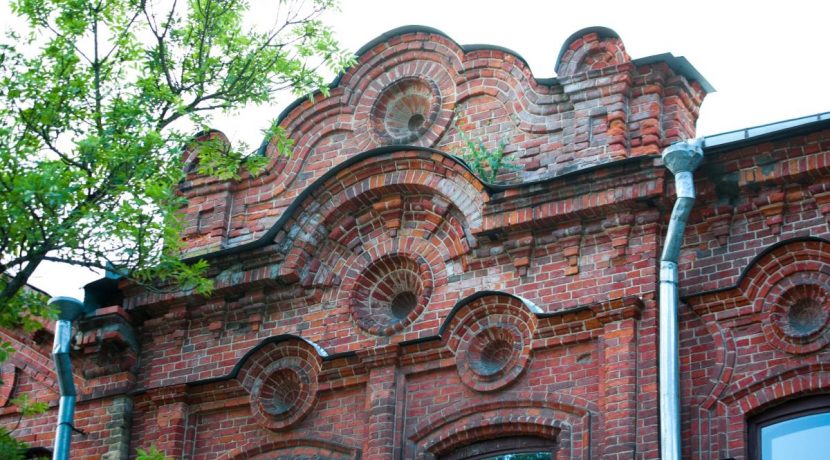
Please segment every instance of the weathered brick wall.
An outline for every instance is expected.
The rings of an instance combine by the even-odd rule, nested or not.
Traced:
[[[827,349],[827,303],[830,239],[826,206],[830,157],[830,130],[824,129],[713,154],[706,164],[698,182],[701,196],[691,220],[680,262],[686,305],[682,313],[681,353],[684,390],[684,434],[691,440],[686,451],[690,456],[696,448],[717,458],[745,458],[747,419],[787,400],[830,390],[830,353]]]
[[[359,63],[336,82],[329,96],[292,105],[280,120],[296,144],[293,157],[277,157],[271,145],[269,174],[230,183],[191,174],[184,185],[187,255],[208,257],[216,290],[207,298],[183,292],[150,292],[124,284],[124,308],[104,308],[86,322],[75,361],[81,393],[78,427],[91,433],[77,451],[78,459],[154,445],[175,458],[433,458],[472,452],[491,439],[535,439],[556,447],[556,458],[658,459],[657,308],[658,259],[673,200],[673,181],[657,155],[672,142],[694,136],[694,123],[707,85],[669,56],[631,60],[617,34],[602,28],[576,34],[563,45],[555,80],[536,80],[520,57],[500,48],[462,47],[437,31],[418,29],[388,34],[360,51]],[[684,453],[688,458],[745,458],[745,421],[784,398],[830,389],[826,306],[813,300],[830,292],[828,238],[827,130],[749,145],[711,148],[697,178],[698,198],[681,257],[681,341]],[[499,185],[484,183],[451,154],[461,146],[456,124],[491,147],[504,140],[521,169],[501,175]],[[27,355],[46,362],[29,375],[53,378],[44,346],[26,342]],[[25,422],[44,431],[26,438],[45,446],[54,414]],[[111,444],[103,441],[129,408],[129,423]],[[53,391],[37,397],[55,402]],[[12,424],[10,411],[0,422]]]
[[[669,143],[694,136],[694,122],[705,93],[700,84],[674,72],[665,61],[639,65],[626,54],[621,41],[610,31],[579,34],[565,44],[558,64],[559,78],[538,81],[520,57],[500,48],[462,47],[438,32],[425,29],[389,37],[363,49],[357,65],[343,75],[328,97],[318,96],[313,103],[306,100],[285,113],[280,122],[296,145],[290,159],[277,155],[273,144],[265,150],[273,159],[269,174],[229,184],[191,174],[185,188],[190,205],[185,211],[189,224],[186,240],[193,254],[259,238],[295,198],[325,172],[357,154],[378,147],[400,144],[430,147],[454,153],[461,147],[456,127],[461,126],[471,137],[492,148],[503,140],[522,172],[501,178],[519,181],[547,178],[593,165],[636,156],[656,154]],[[406,126],[411,119],[420,125]]]

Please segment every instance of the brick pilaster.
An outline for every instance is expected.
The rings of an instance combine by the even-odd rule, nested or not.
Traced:
[[[365,459],[387,460],[393,458],[395,427],[395,413],[397,390],[396,378],[397,369],[393,359],[372,363],[378,366],[370,369],[366,395],[366,407],[368,422],[367,430],[368,436],[364,445]]]
[[[603,345],[603,391],[600,410],[603,415],[603,424],[602,459],[633,459],[636,449],[636,439],[637,371],[637,341],[636,320],[632,318],[619,320],[604,324]]]
[[[108,425],[109,433],[105,442],[108,450],[101,456],[102,460],[127,460],[129,457],[130,438],[132,425],[133,411],[133,401],[132,397],[126,396],[120,396],[113,399],[111,406],[107,408],[107,412],[111,420]]]

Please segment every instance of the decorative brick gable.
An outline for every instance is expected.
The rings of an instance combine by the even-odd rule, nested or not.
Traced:
[[[345,459],[457,459],[524,446],[556,453],[553,458],[658,459],[657,327],[658,261],[675,191],[658,153],[673,142],[692,137],[701,100],[712,87],[683,59],[668,54],[632,60],[615,32],[597,27],[575,33],[560,49],[556,79],[536,79],[520,56],[499,47],[461,46],[433,28],[407,27],[383,35],[358,52],[358,63],[332,84],[329,95],[300,100],[285,111],[279,122],[296,144],[292,157],[277,156],[274,144],[262,146],[270,161],[266,174],[225,182],[191,172],[183,185],[186,260],[208,259],[215,289],[207,298],[176,290],[148,290],[122,282],[123,303],[98,309],[79,325],[73,364],[80,392],[77,426],[89,434],[72,438],[77,458],[127,458],[127,450],[155,445],[176,459],[340,458]],[[680,255],[680,344],[684,455],[692,459],[746,458],[747,419],[801,394],[830,392],[830,232],[829,127],[825,119],[726,143],[710,137],[695,185],[699,193]],[[49,331],[35,337],[3,332],[21,351],[1,373],[11,382],[0,388],[0,398],[40,385],[34,395],[55,405],[54,378],[47,355]],[[519,167],[488,184],[453,154],[461,148],[460,123],[468,136],[492,147],[503,141]],[[49,445],[55,409],[26,423],[20,437],[39,445]],[[15,410],[3,406],[0,423],[12,426]],[[200,138],[225,139],[213,130]]]

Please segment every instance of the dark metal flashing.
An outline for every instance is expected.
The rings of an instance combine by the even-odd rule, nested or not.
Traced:
[[[405,25],[390,30],[378,36],[361,47],[355,54],[358,58],[372,49],[379,44],[398,36],[419,33],[437,35],[441,36],[449,40],[464,52],[484,50],[494,50],[503,52],[512,55],[521,61],[527,68],[529,65],[525,58],[518,53],[507,48],[495,45],[485,44],[472,44],[464,45],[460,44],[447,34],[440,30],[432,27],[421,25]]]
[[[420,25],[405,25],[388,31],[363,45],[354,55],[357,59],[379,44],[401,35],[420,33],[437,35],[448,39],[465,53],[483,50],[493,50],[502,52],[513,56],[530,69],[530,65],[522,55],[510,49],[498,45],[482,44],[475,44],[461,45],[444,32],[432,27]],[[715,90],[696,69],[684,57],[674,57],[670,52],[658,55],[642,58],[631,61],[636,65],[644,65],[664,61],[677,73],[681,74],[692,80],[700,81],[701,86],[709,93]],[[613,37],[620,38],[618,34],[610,28],[596,26],[586,28],[576,32],[566,39],[553,68],[558,69],[561,58],[567,49],[574,40],[588,33],[596,32],[601,38]],[[308,96],[298,98],[283,109],[278,116],[275,123],[280,125],[288,115],[306,100],[314,99],[321,95],[322,91],[316,91]],[[553,86],[559,83],[558,77],[537,78],[533,76],[535,83],[544,86]],[[327,86],[329,90],[338,87],[346,73],[341,71]],[[268,143],[267,138],[261,143],[258,153],[264,156]]]
[[[756,144],[799,135],[830,128],[830,111],[811,115],[728,132],[705,136],[703,148],[706,154],[714,154],[738,149]]]
[[[238,361],[231,371],[231,372],[223,376],[214,377],[185,383],[188,387],[199,386],[231,380],[237,377],[241,369],[249,358],[258,351],[269,344],[276,344],[291,340],[300,340],[309,344],[315,349],[323,361],[329,361],[354,355],[354,352],[348,352],[331,355],[327,354],[323,348],[307,339],[291,334],[281,334],[276,336],[268,337],[246,352]]]
[[[712,93],[716,91],[715,89],[685,57],[681,56],[675,56],[671,53],[663,53],[661,54],[635,59],[630,62],[636,66],[649,65],[659,63],[666,63],[672,70],[676,74],[681,75],[692,81],[697,81],[706,93]]]
[[[530,67],[526,59],[516,52],[507,48],[495,45],[482,44],[462,45],[457,42],[447,34],[435,28],[421,25],[405,25],[388,31],[363,45],[355,54],[355,58],[359,58],[379,44],[401,35],[420,33],[438,35],[448,39],[464,52],[484,50],[496,50],[512,55],[522,62],[526,67]],[[298,98],[291,103],[281,111],[275,122],[278,125],[295,109],[305,101],[319,96],[323,93],[318,90],[307,96]],[[329,90],[336,88],[345,76],[345,72],[340,72],[327,86]],[[536,79],[536,83],[545,86],[551,86],[559,82],[554,77],[544,79]],[[258,150],[258,154],[265,155],[268,143],[267,137],[261,144]]]
[[[495,296],[506,296],[520,301],[527,309],[531,313],[538,316],[543,313],[540,308],[528,300],[516,295],[501,291],[486,290],[475,293],[458,301],[446,317],[438,332],[438,337],[443,336],[452,319],[459,310],[466,305],[474,301],[484,297]]]
[[[775,250],[783,246],[794,243],[803,242],[817,242],[830,244],[830,240],[819,237],[807,236],[791,238],[779,241],[769,246],[752,258],[742,270],[734,284],[725,287],[699,292],[686,294],[681,298],[684,302],[693,298],[725,292],[739,288],[751,269],[765,256]]]
[[[488,183],[479,178],[463,160],[453,155],[437,149],[426,147],[407,145],[389,145],[369,150],[356,155],[333,167],[301,192],[282,213],[280,217],[265,234],[256,240],[212,252],[183,259],[184,263],[194,263],[200,260],[210,260],[251,250],[266,246],[271,243],[278,233],[306,198],[318,189],[327,181],[343,170],[357,163],[366,159],[402,151],[418,151],[441,155],[457,163],[474,176],[483,184],[486,192],[490,194],[512,189],[548,183],[590,173],[596,170],[614,167],[619,167],[634,163],[653,160],[657,156],[648,156],[632,157],[608,163],[602,163],[571,171],[555,176],[548,177],[532,181],[509,184],[496,184]]]
[[[406,340],[399,343],[399,346],[402,347],[417,345],[441,340],[441,335],[433,335],[431,336],[427,336],[415,339]]]
[[[588,311],[592,310],[591,306],[596,304],[581,305],[550,312],[544,311],[528,300],[516,295],[501,291],[486,290],[477,292],[457,302],[449,313],[440,327],[438,334],[400,342],[401,347],[416,345],[436,341],[440,341],[448,326],[451,320],[460,308],[480,298],[493,295],[500,295],[509,297],[520,300],[528,309],[530,312],[540,319],[545,319]]]

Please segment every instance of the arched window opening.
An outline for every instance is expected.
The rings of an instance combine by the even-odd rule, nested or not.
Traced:
[[[556,451],[556,443],[551,440],[533,437],[511,437],[484,441],[465,446],[441,458],[441,460],[554,460]]]
[[[830,395],[818,395],[799,399],[775,407],[751,419],[748,424],[748,456],[750,460],[818,460],[827,458],[827,441],[830,437]]]

